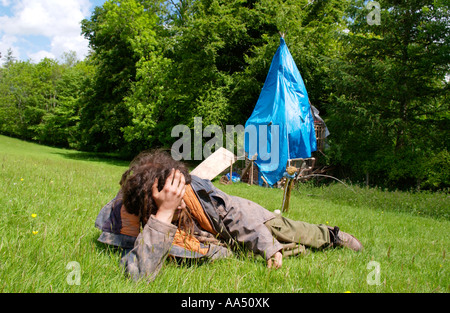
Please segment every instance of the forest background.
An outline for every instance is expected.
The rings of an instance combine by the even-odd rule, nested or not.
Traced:
[[[202,117],[203,125],[244,125],[256,104],[282,33],[304,80],[312,104],[319,109],[331,133],[321,163],[334,166],[334,176],[381,187],[404,189],[448,190],[450,186],[449,122],[450,24],[450,3],[443,0],[381,0],[375,5],[359,0],[225,0],[108,0],[81,24],[81,33],[89,40],[91,53],[85,60],[78,60],[74,52],[68,51],[60,61],[46,58],[37,63],[16,60],[10,49],[0,69],[0,134],[50,145],[86,151],[106,153],[128,159],[141,150],[159,147],[169,148],[177,138],[171,136],[172,127],[181,124],[194,128],[194,117]]]

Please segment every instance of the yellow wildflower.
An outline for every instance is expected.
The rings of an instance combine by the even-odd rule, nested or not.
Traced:
[[[32,231],[33,235],[37,235],[38,233],[38,231]]]
[[[33,218],[36,218],[37,214],[33,214],[35,213],[31,214],[32,219]]]

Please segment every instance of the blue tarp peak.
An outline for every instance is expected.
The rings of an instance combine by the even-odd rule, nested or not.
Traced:
[[[259,168],[259,172],[271,186],[281,179],[286,169],[287,161],[290,159],[311,157],[311,153],[317,149],[313,117],[307,91],[301,75],[283,38],[281,38],[279,46],[274,56],[265,82],[252,114],[246,123],[245,150],[250,158],[257,152],[258,156],[255,162]]]

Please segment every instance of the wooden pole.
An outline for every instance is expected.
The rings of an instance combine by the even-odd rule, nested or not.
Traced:
[[[286,177],[285,191],[284,194],[282,208],[282,212],[287,212],[289,209],[290,198],[293,185],[294,185],[294,180],[295,179]],[[287,174],[293,176],[299,169],[296,168],[296,167],[288,165],[287,170]]]
[[[250,159],[249,160],[250,162],[246,165],[242,173],[241,177],[244,178],[244,177],[251,168],[253,164],[253,161],[257,158],[257,154],[256,154]],[[250,173],[249,176],[250,178]]]
[[[253,170],[254,172],[253,163],[254,162],[252,159],[251,163],[251,167],[250,178],[250,185],[253,185]]]
[[[290,199],[292,187],[293,187],[294,179],[287,179],[287,181],[285,187],[284,199],[283,203],[282,212],[288,212],[289,208]]]
[[[233,165],[233,161],[231,161],[230,172],[230,183],[232,184],[233,183],[232,178]]]

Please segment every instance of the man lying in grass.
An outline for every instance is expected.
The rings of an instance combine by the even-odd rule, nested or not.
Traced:
[[[96,226],[103,231],[98,241],[123,248],[126,253],[121,260],[127,272],[135,279],[146,277],[151,280],[155,278],[167,256],[186,258],[205,258],[214,259],[232,256],[234,248],[242,247],[265,258],[269,268],[281,268],[283,256],[302,254],[306,247],[317,249],[332,247],[346,247],[358,251],[362,249],[361,243],[354,237],[341,231],[336,227],[332,228],[324,225],[315,225],[299,221],[294,221],[272,213],[261,206],[249,200],[226,194],[212,185],[210,181],[191,175],[183,164],[174,160],[166,152],[141,153],[131,164],[129,169],[122,175],[119,194],[102,209],[96,220]]]

